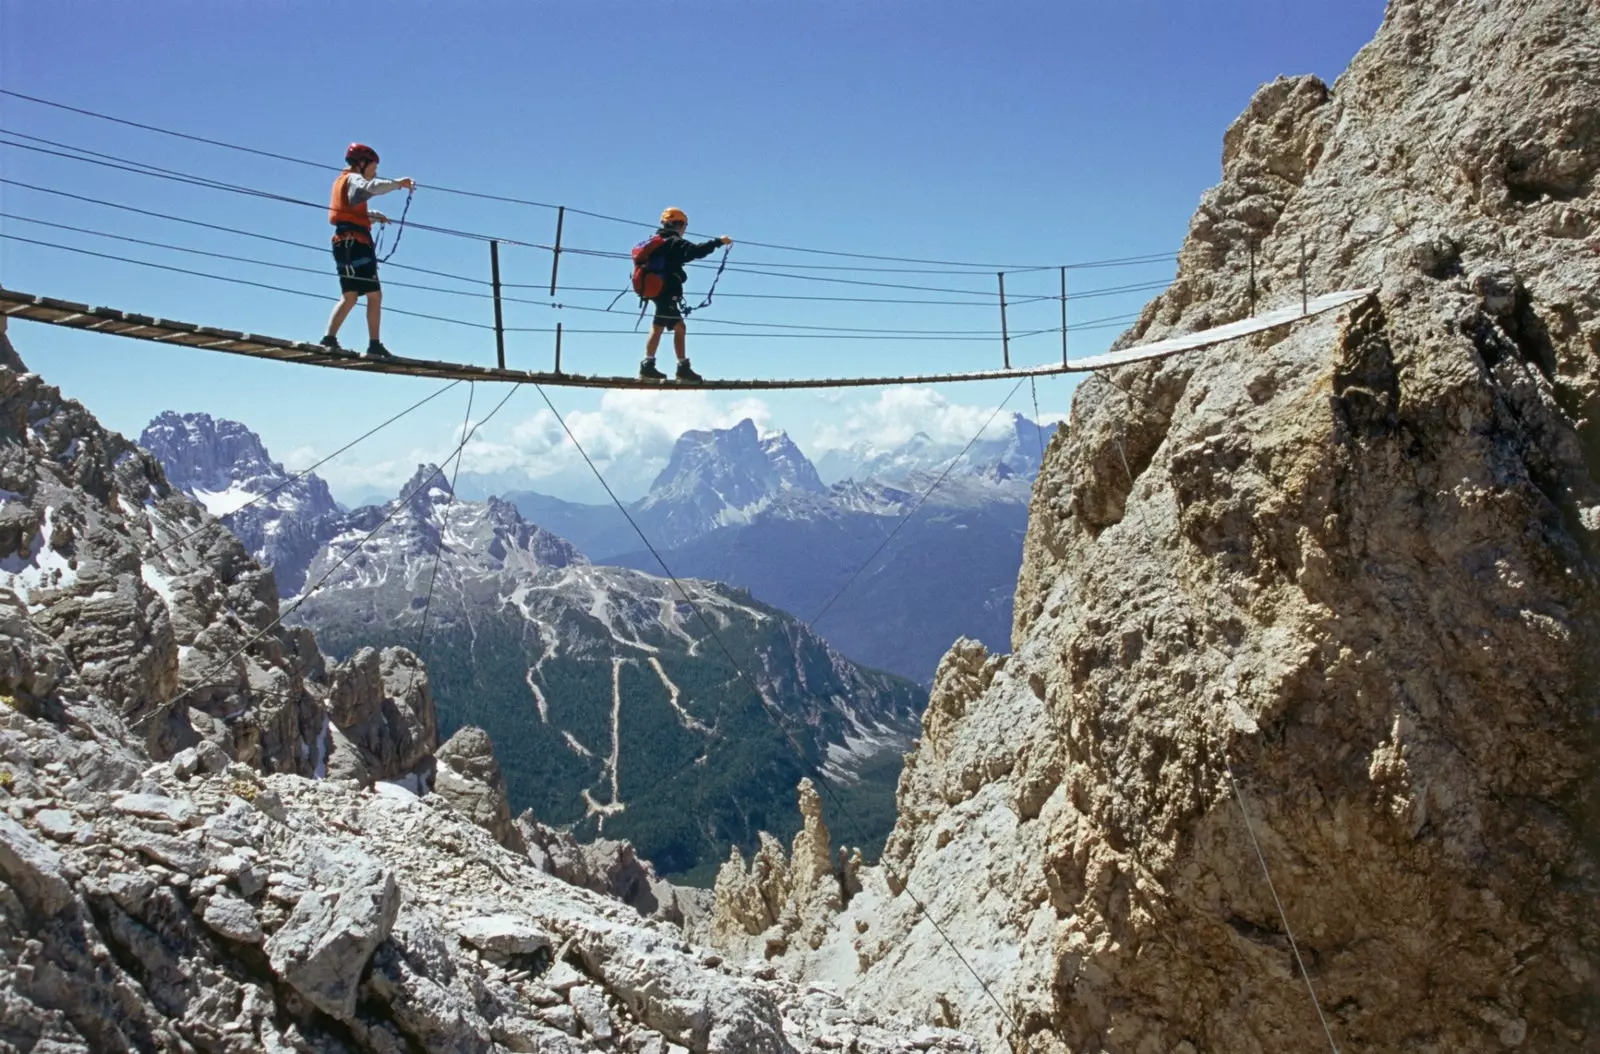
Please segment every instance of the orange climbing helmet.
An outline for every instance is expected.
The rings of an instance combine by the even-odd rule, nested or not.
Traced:
[[[380,159],[378,153],[371,147],[365,144],[357,142],[352,144],[347,148],[345,159],[348,165],[357,166],[363,166],[368,163],[377,163]]]
[[[663,227],[674,227],[682,229],[687,227],[687,217],[684,211],[676,207],[668,207],[661,214],[660,222]]]

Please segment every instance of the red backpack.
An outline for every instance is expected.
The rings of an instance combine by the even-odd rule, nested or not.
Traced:
[[[652,300],[662,295],[666,287],[666,254],[657,251],[666,243],[666,238],[658,234],[637,244],[632,251],[633,270],[632,277],[632,289],[643,300]]]

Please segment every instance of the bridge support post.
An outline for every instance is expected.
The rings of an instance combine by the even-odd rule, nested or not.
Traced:
[[[494,310],[494,323],[497,352],[497,361],[500,369],[505,369],[504,331],[502,309],[502,295],[497,240],[490,240],[491,268]]]
[[[1067,283],[1066,266],[1061,266],[1060,271],[1060,291],[1062,350],[1062,363],[1065,368],[1068,364],[1068,333],[1067,310]]]
[[[552,272],[550,287],[550,296],[555,297],[557,288],[557,280],[564,222],[564,214],[565,210],[564,205],[558,207],[558,217],[556,233],[553,251]]]
[[[562,323],[558,322],[555,331],[555,348],[554,371],[557,375],[562,374],[561,360],[562,338]]]
[[[1004,275],[1003,271],[997,273],[999,285],[1000,316],[1002,331],[1003,356],[1004,366],[1007,370],[1011,368],[1009,357],[1009,341],[1007,327],[1007,313],[1005,293]]]

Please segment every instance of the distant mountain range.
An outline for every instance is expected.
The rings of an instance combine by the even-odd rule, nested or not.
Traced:
[[[1017,414],[1001,436],[977,441],[963,458],[961,445],[937,443],[920,433],[901,446],[879,449],[864,445],[825,456],[834,470],[860,471],[861,475],[824,487],[821,474],[782,432],[761,437],[748,419],[731,429],[686,432],[646,496],[627,509],[674,574],[719,580],[748,588],[754,596],[803,618],[813,619],[848,582],[849,586],[817,624],[818,631],[845,654],[868,665],[929,682],[939,659],[958,636],[972,637],[999,651],[1009,650],[1012,603],[1032,482],[1053,428],[1041,428]],[[582,505],[523,490],[504,494],[527,518],[556,530],[597,561],[661,573],[661,565],[615,506]],[[890,540],[896,523],[928,493],[918,513]],[[858,578],[850,579],[884,545]]]
[[[145,434],[158,457],[171,456],[181,486],[217,500],[233,519],[281,524],[264,535],[263,550],[294,557],[296,580],[309,592],[290,620],[314,628],[325,652],[342,657],[361,647],[423,642],[443,732],[472,723],[490,732],[516,807],[531,806],[541,821],[631,840],[664,872],[706,880],[733,843],[752,849],[758,829],[792,830],[798,823],[792,788],[800,777],[820,769],[849,797],[871,844],[886,836],[901,756],[917,730],[926,693],[910,681],[860,667],[835,652],[793,617],[732,586],[683,579],[683,594],[668,580],[623,567],[594,566],[570,541],[525,519],[508,501],[455,501],[442,472],[422,465],[397,499],[343,513],[319,509],[320,544],[309,560],[271,545],[294,521],[296,487],[327,493],[312,475],[292,483],[244,426],[197,415],[162,415]],[[792,446],[759,440],[751,429],[726,450],[723,437],[704,435],[683,445],[682,472],[705,473],[725,493],[757,502],[756,490],[821,487]],[[678,528],[688,536],[720,514],[694,493],[642,512],[654,527]],[[742,451],[745,438],[764,451],[761,459],[724,474]],[[276,489],[248,510],[238,504]]]

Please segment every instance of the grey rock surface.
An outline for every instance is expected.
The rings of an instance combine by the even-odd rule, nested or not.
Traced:
[[[399,893],[393,873],[354,850],[323,854],[312,861],[318,881],[330,888],[300,895],[292,913],[265,944],[273,970],[315,1006],[339,1020],[350,1020],[354,1014],[361,976],[378,944],[387,938],[399,906]]]

